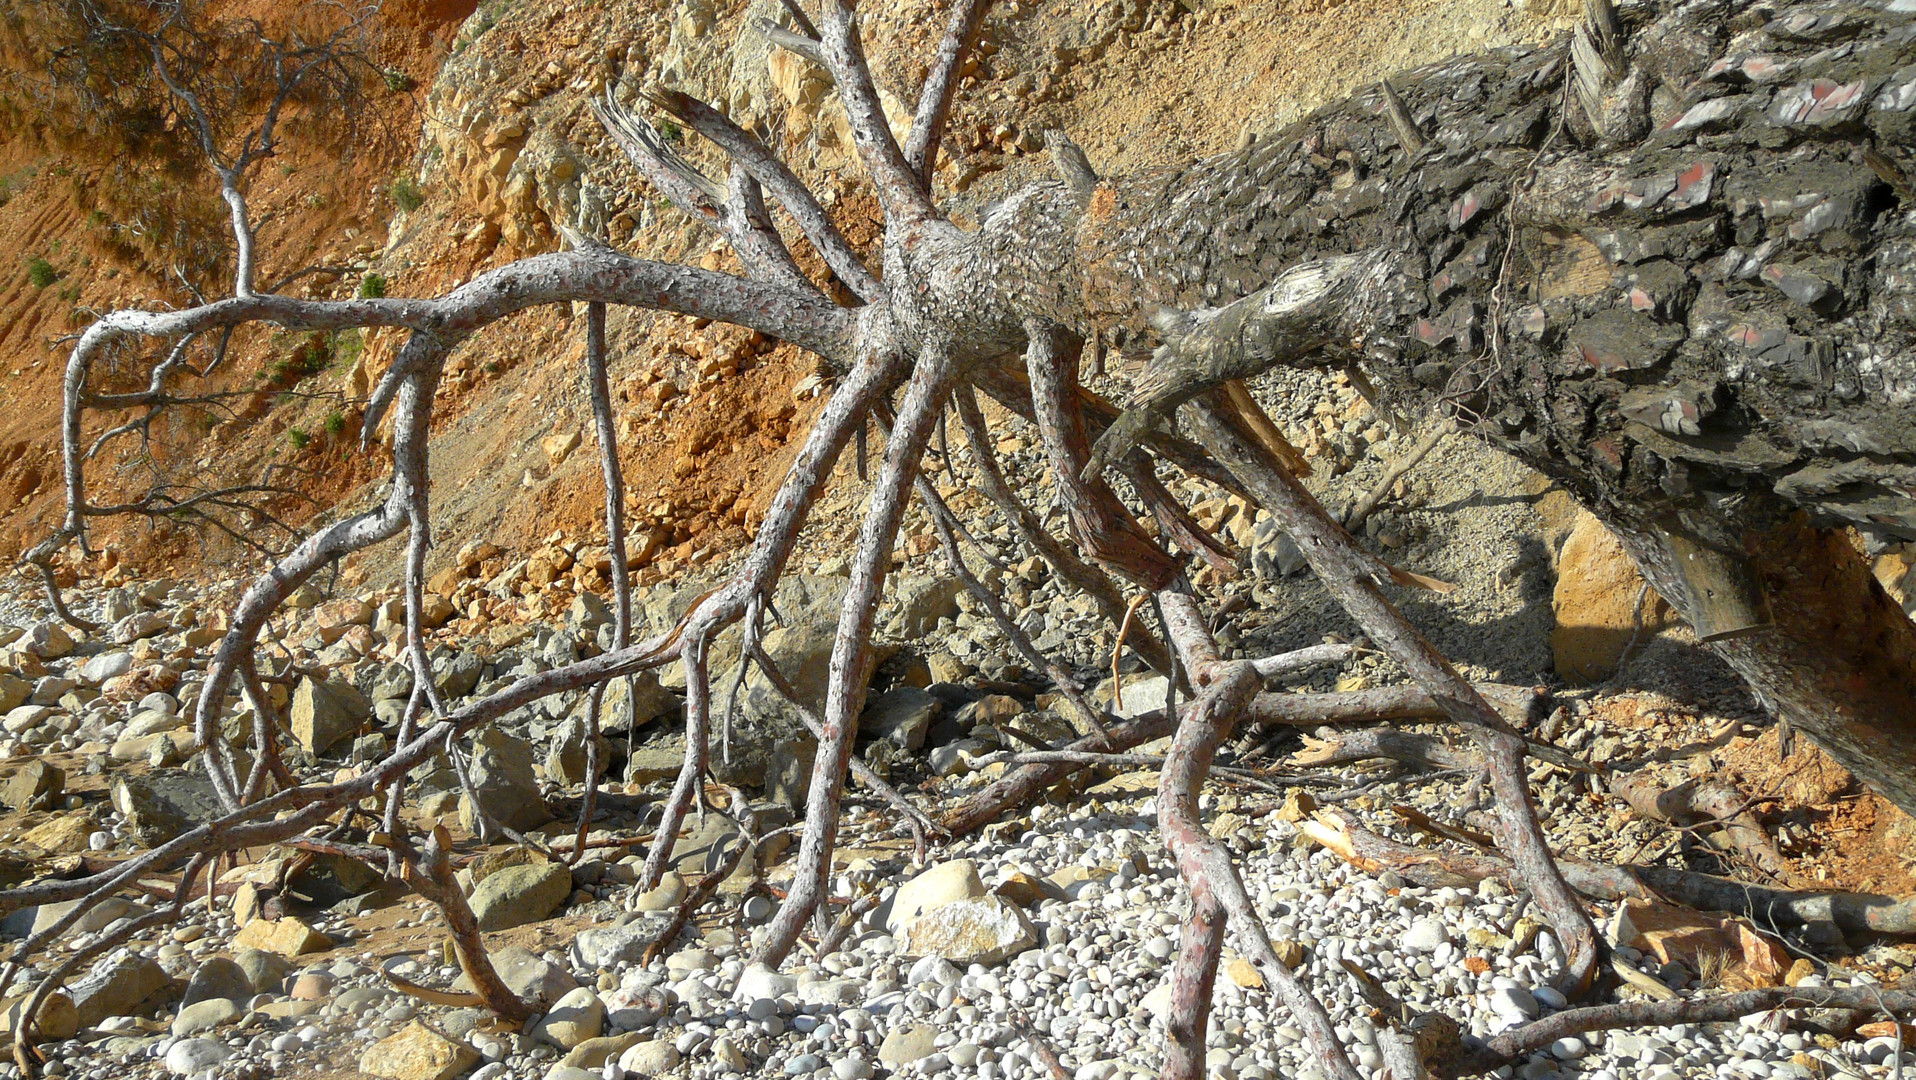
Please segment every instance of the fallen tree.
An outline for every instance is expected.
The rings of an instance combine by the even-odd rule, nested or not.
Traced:
[[[398,327],[407,342],[366,402],[363,447],[389,431],[393,481],[383,503],[308,536],[255,581],[235,607],[196,707],[196,734],[224,816],[102,873],[0,893],[0,911],[73,898],[87,903],[13,954],[14,966],[145,869],[191,858],[179,895],[223,852],[302,836],[357,800],[383,794],[385,848],[355,850],[464,919],[445,883],[442,841],[412,842],[400,816],[409,769],[521,704],[675,662],[686,670],[686,759],[654,835],[640,886],[655,886],[703,789],[715,709],[708,658],[716,634],[739,621],[755,642],[772,591],[836,460],[871,419],[889,428],[840,613],[793,882],[754,959],[779,964],[814,922],[820,942],[838,939],[824,902],[854,734],[874,656],[871,632],[898,528],[938,421],[955,402],[985,474],[995,469],[974,392],[1035,421],[1070,520],[1070,543],[1049,536],[1002,482],[984,484],[1053,568],[1121,617],[1126,593],[1152,605],[1160,638],[1140,650],[1163,667],[1185,706],[1119,727],[1083,706],[1080,751],[1109,753],[1171,730],[1159,800],[1161,826],[1195,902],[1178,961],[1170,1077],[1200,1076],[1209,993],[1227,926],[1297,1018],[1327,1076],[1358,1076],[1323,1008],[1271,948],[1228,855],[1198,822],[1197,789],[1233,725],[1258,716],[1259,667],[1221,655],[1186,577],[1187,559],[1222,553],[1155,479],[1166,463],[1245,492],[1273,515],[1369,637],[1417,683],[1418,701],[1325,720],[1441,714],[1468,733],[1496,796],[1499,846],[1563,945],[1565,993],[1583,993],[1597,975],[1602,942],[1545,841],[1524,775],[1529,743],[1395,610],[1386,589],[1429,584],[1366,553],[1294,478],[1295,457],[1236,382],[1277,364],[1354,364],[1399,398],[1442,412],[1556,477],[1619,531],[1654,583],[1771,703],[1894,801],[1916,810],[1916,634],[1831,525],[1916,537],[1908,263],[1916,251],[1897,201],[1910,191],[1892,147],[1916,101],[1908,12],[1807,8],[1774,18],[1749,0],[1704,0],[1625,25],[1599,1],[1569,42],[1442,63],[1323,110],[1237,153],[1140,177],[1106,179],[1062,137],[1052,141],[1061,179],[1028,186],[967,232],[943,217],[929,184],[958,70],[990,4],[956,2],[902,146],[884,117],[849,5],[831,0],[815,20],[795,2],[775,40],[823,67],[836,85],[884,220],[881,276],[867,266],[802,182],[757,139],[702,102],[663,88],[647,100],[730,156],[725,182],[699,174],[621,101],[599,106],[603,126],[661,193],[720,233],[748,272],[745,277],[630,258],[585,235],[432,298],[296,299],[256,285],[244,199],[233,202],[240,270],[228,296],[175,311],[114,311],[86,329],[68,359],[64,421],[66,520],[29,558],[51,575],[52,558],[99,517],[152,507],[95,503],[87,482],[90,413],[172,406],[191,342],[261,321],[299,330]],[[664,635],[631,642],[629,582],[614,573],[615,648],[461,702],[445,701],[430,679],[422,612],[432,525],[426,467],[434,394],[449,354],[478,329],[540,304],[587,303],[587,378],[606,475],[610,565],[624,567],[615,424],[605,379],[604,304],[639,306],[735,323],[810,349],[843,373],[736,572]],[[296,589],[348,554],[405,534],[407,653],[420,677],[389,756],[348,781],[320,784],[277,765],[278,726],[255,673],[262,629]],[[1159,348],[1121,416],[1078,386],[1080,346],[1107,333]],[[157,348],[148,390],[104,395],[93,384],[107,350]],[[1532,1044],[1522,1032],[1471,1047],[1419,1045],[1420,1052],[1479,1071],[1507,1063]],[[1103,475],[1116,469],[1185,555],[1154,541]],[[835,279],[808,277],[776,228],[767,194]],[[226,742],[220,714],[235,693],[260,717],[245,747]],[[483,995],[494,985],[472,933],[458,951]],[[1558,1024],[1655,1023],[1665,1012],[1623,1011]],[[1043,786],[1028,772],[986,814]],[[1196,441],[1155,427],[1176,411]]]

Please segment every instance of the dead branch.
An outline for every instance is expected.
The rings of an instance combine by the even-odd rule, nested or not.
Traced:
[[[1743,914],[1763,925],[1808,925],[1830,922],[1851,933],[1916,935],[1916,900],[1848,892],[1800,892],[1759,886],[1687,870],[1651,865],[1616,866],[1561,858],[1556,861],[1567,882],[1582,895],[1599,900],[1664,900],[1697,909]],[[1390,870],[1427,887],[1462,887],[1493,877],[1518,887],[1523,883],[1508,859],[1495,853],[1416,847],[1390,840],[1362,826],[1350,813],[1341,810],[1325,810],[1298,825],[1308,837],[1370,874]]]
[[[1612,774],[1606,780],[1611,791],[1624,799],[1639,816],[1700,834],[1743,855],[1762,871],[1780,879],[1789,872],[1788,860],[1749,810],[1753,802],[1724,779],[1690,780],[1663,790],[1646,773]]]

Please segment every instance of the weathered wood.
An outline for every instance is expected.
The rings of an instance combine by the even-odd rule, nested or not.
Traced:
[[[1830,529],[1852,528],[1886,541],[1916,540],[1916,224],[1900,200],[1894,151],[1916,131],[1915,14],[1872,3],[1836,14],[1719,0],[1648,15],[1628,32],[1600,17],[1586,36],[1592,93],[1563,95],[1570,44],[1452,59],[1391,79],[1390,90],[1430,140],[1408,151],[1380,87],[1319,110],[1246,149],[1149,176],[1108,179],[1075,224],[1084,324],[1118,325],[1147,342],[1163,338],[1134,405],[1159,408],[1266,363],[1361,366],[1391,400],[1459,415],[1478,434],[1559,482],[1624,538],[1648,577],[1771,706],[1903,809],[1916,812],[1916,635]],[[1355,257],[1383,260],[1341,311],[1315,310],[1299,298],[1337,297],[1333,271]],[[1684,580],[1662,536],[1708,563]],[[1149,324],[1140,310],[1184,311]]]
[[[1800,925],[1831,922],[1849,932],[1905,935],[1916,934],[1916,900],[1864,893],[1796,891],[1770,888],[1697,872],[1652,865],[1621,866],[1563,858],[1557,860],[1566,880],[1582,895],[1606,901],[1660,899],[1699,909],[1745,914],[1761,924]],[[1321,811],[1297,826],[1306,836],[1371,874],[1393,871],[1426,887],[1465,887],[1493,877],[1517,887],[1518,883],[1511,861],[1495,853],[1419,847],[1398,843],[1367,829],[1346,811],[1332,809]]]

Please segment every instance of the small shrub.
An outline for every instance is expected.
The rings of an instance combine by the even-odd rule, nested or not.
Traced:
[[[53,284],[59,278],[59,274],[51,264],[44,258],[35,256],[28,261],[28,275],[30,283],[37,289],[43,289]]]
[[[676,122],[669,120],[662,120],[659,126],[660,135],[668,142],[676,144],[684,142],[684,131]]]
[[[343,330],[335,333],[332,340],[333,368],[349,369],[356,363],[364,347],[364,338],[359,330]]]
[[[409,176],[401,176],[394,179],[388,186],[388,195],[401,211],[409,213],[419,208],[424,203],[424,195],[416,183]]]
[[[387,294],[388,282],[384,275],[374,272],[368,272],[362,277],[358,287],[357,294],[359,298],[384,298]]]
[[[344,414],[336,410],[328,414],[323,422],[324,430],[331,435],[338,435],[345,430],[346,422]]]
[[[295,450],[302,450],[309,444],[311,436],[301,428],[295,427],[288,430],[287,435],[289,442]]]

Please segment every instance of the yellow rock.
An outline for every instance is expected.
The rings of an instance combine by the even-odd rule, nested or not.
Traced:
[[[1224,965],[1224,973],[1234,985],[1246,989],[1262,989],[1265,985],[1262,976],[1251,963],[1241,957],[1232,959]]]
[[[1021,872],[1013,872],[993,888],[992,892],[1022,907],[1030,907],[1046,899],[1064,900],[1066,895],[1063,890],[1049,882]]]
[[[39,1041],[64,1040],[72,1037],[79,1029],[79,1017],[74,1003],[68,994],[53,990],[41,1004],[36,1015],[34,1031]],[[12,1036],[19,1022],[25,999],[23,995],[0,1004],[0,1035]]]
[[[1557,673],[1573,683],[1595,682],[1612,676],[1634,636],[1639,647],[1676,620],[1668,604],[1646,587],[1643,578],[1617,538],[1590,513],[1580,512],[1558,556],[1553,606],[1556,622],[1551,641]]]
[[[476,1064],[480,1055],[469,1046],[451,1039],[415,1021],[397,1033],[373,1045],[362,1055],[359,1066],[363,1073],[392,1080],[451,1080]]]
[[[91,818],[83,814],[65,814],[47,821],[31,829],[21,837],[22,842],[51,854],[69,854],[89,851],[89,836],[98,827]]]
[[[255,919],[247,924],[233,940],[234,949],[255,948],[289,957],[293,957],[330,948],[332,943],[328,938],[297,918],[288,916],[277,920]]]

